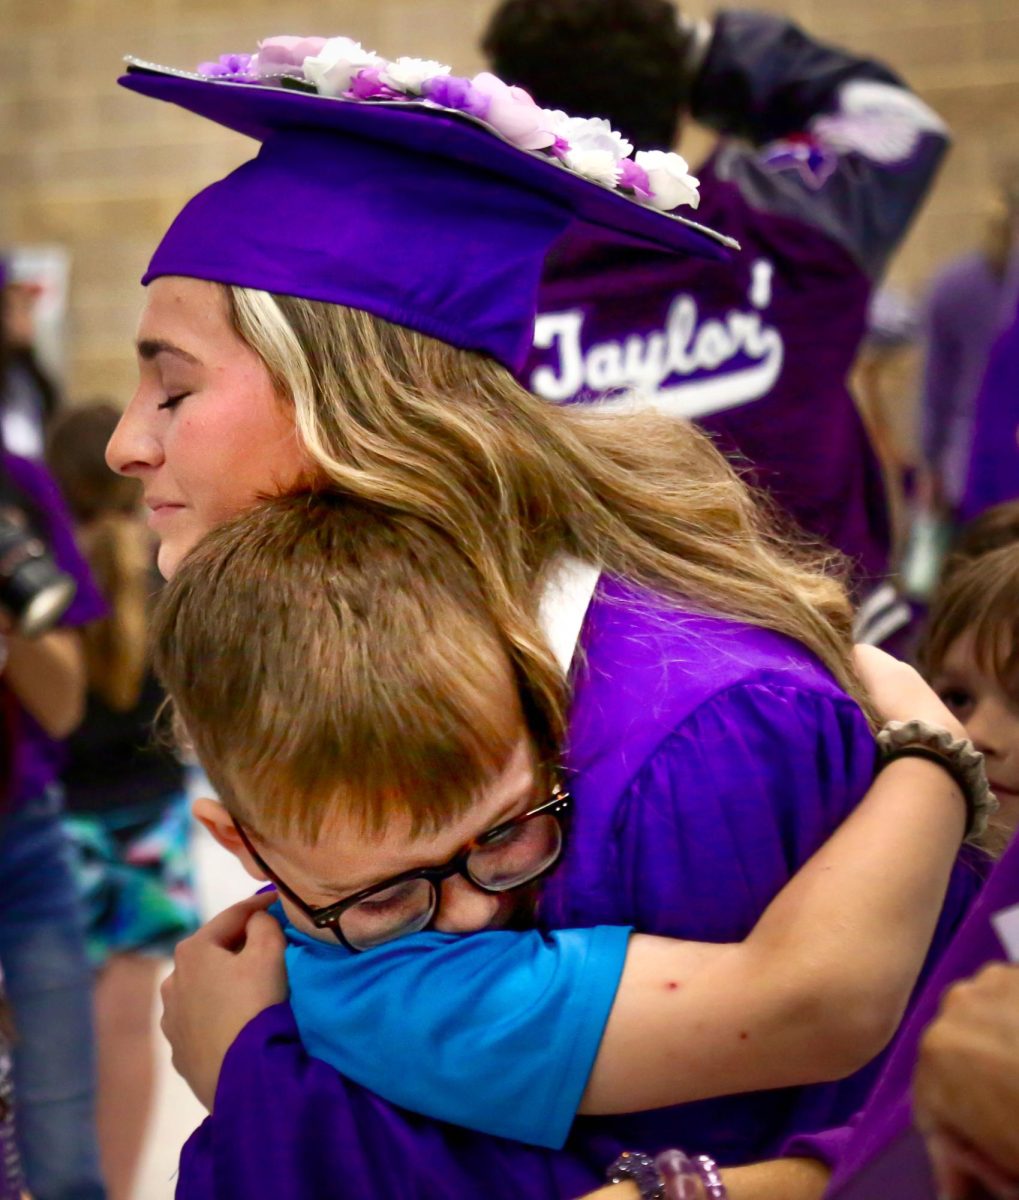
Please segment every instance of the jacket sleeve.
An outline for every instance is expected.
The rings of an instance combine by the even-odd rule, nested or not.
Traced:
[[[214,1112],[192,1136],[182,1151],[176,1194],[178,1200],[358,1200],[383,1196],[390,1200],[485,1200],[566,1200],[598,1187],[601,1174],[574,1154],[539,1150],[485,1135],[471,1133],[399,1110],[358,1087],[303,1051],[289,1006],[280,1004],[261,1013],[241,1032],[226,1056],[215,1097]]]
[[[798,218],[830,234],[873,279],[879,275],[925,197],[949,142],[944,122],[885,65],[820,43],[791,22],[764,13],[722,12],[715,20],[714,32],[692,93],[692,116],[727,138],[712,164],[719,179],[732,181],[752,206],[774,214]]]

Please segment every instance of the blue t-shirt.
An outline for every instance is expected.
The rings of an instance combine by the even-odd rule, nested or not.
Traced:
[[[317,940],[291,926],[278,902],[268,910],[281,922],[287,939],[286,960],[292,1010],[306,1051],[381,1097],[411,1111],[464,1127],[543,1147],[558,1148],[564,1145],[592,1069],[623,969],[631,928],[603,926],[550,933],[491,931],[464,936],[425,931],[355,955],[338,943]]]

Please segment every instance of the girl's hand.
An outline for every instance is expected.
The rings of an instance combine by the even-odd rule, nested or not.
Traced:
[[[948,730],[957,738],[965,738],[967,734],[963,726],[914,668],[875,647],[864,645],[854,647],[854,658],[857,671],[869,694],[882,721],[906,721],[917,719]]]
[[[204,1106],[211,1112],[223,1059],[241,1030],[263,1010],[287,999],[288,991],[284,962],[285,938],[276,920],[264,911],[277,897],[272,891],[254,896],[228,908],[176,948],[174,970],[161,987],[164,1008],[161,1027],[171,1046],[173,1064]]]

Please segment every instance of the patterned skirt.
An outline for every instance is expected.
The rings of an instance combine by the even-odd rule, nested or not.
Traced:
[[[195,931],[200,924],[190,851],[192,823],[187,795],[182,791],[153,804],[95,814],[69,814],[65,820],[76,850],[75,869],[86,913],[88,950],[93,965],[100,968],[112,954],[137,953],[168,958],[178,942]]]

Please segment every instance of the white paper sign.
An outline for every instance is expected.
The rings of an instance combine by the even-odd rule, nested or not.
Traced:
[[[999,913],[992,917],[992,924],[1009,957],[1012,962],[1019,962],[1019,904]]]

